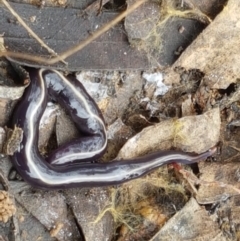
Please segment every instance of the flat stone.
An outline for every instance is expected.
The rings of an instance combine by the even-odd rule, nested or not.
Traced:
[[[161,46],[154,44],[155,48],[151,50],[150,55],[131,46],[122,23],[118,24],[80,51],[66,59],[68,66],[60,62],[51,67],[60,69],[73,71],[81,69],[113,69],[126,70],[149,69],[160,65],[165,66],[171,64],[178,58],[180,54],[202,30],[206,26],[199,21],[192,19],[174,17],[167,20],[163,28],[158,28],[158,24],[154,24],[157,28],[155,37],[158,39]],[[58,53],[65,51],[86,39],[95,31],[105,24],[108,23],[119,14],[115,12],[104,12],[100,15],[92,14],[85,16],[80,14],[79,9],[67,8],[46,7],[42,8],[26,4],[11,3],[11,5],[25,21],[30,28],[51,48]],[[44,56],[49,58],[49,53],[38,43],[34,39],[30,37],[28,33],[5,8],[0,8],[0,28],[3,33],[4,45],[7,50],[22,53],[27,53],[36,56]],[[19,63],[25,65],[40,67],[50,67],[46,64],[42,64],[18,59],[13,60]],[[179,26],[182,26],[185,31],[179,32]],[[31,21],[33,15],[35,20]],[[152,41],[148,43],[152,46]]]

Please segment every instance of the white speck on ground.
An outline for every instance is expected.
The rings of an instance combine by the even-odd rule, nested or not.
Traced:
[[[143,75],[142,75],[145,80],[147,80],[147,85],[150,84],[150,85],[155,83],[156,85],[156,89],[154,93],[154,96],[157,96],[166,94],[169,89],[169,87],[164,84],[163,81],[163,74],[159,72],[152,73],[148,73],[144,72]]]

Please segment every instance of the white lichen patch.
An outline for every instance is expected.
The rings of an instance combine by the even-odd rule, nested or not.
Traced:
[[[154,96],[161,96],[167,93],[169,89],[169,87],[163,83],[163,74],[161,72],[149,73],[144,72],[142,76],[147,82],[145,86],[146,89],[147,87],[148,89],[149,85],[153,85],[157,86],[155,88]]]

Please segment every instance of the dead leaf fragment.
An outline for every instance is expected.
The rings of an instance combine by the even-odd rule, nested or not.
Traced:
[[[219,107],[206,112],[202,115],[193,116],[189,116],[181,118],[176,121],[176,134],[174,140],[175,146],[187,152],[193,152],[200,153],[214,146],[219,141],[220,133],[220,124],[221,124]]]
[[[7,129],[7,135],[3,148],[3,153],[7,155],[13,155],[16,150],[20,147],[20,143],[22,142],[23,134],[23,130],[20,128],[16,126],[15,125],[14,129]]]
[[[138,156],[140,156],[152,151],[160,149],[168,149],[171,147],[174,137],[174,129],[175,121],[173,120],[168,120],[155,125],[150,127],[145,128],[139,133],[127,141],[120,151],[118,155],[118,158],[122,159],[131,158]]]
[[[186,100],[182,102],[182,108],[181,106],[182,112],[182,116],[188,116],[195,115],[196,113],[195,108],[194,110],[194,105],[190,94]]]
[[[52,232],[56,237],[58,241],[73,240],[80,240],[80,235],[76,226],[73,218],[67,207],[65,197],[61,193],[57,192],[46,192],[36,191],[32,194],[31,190],[26,190],[24,195],[18,194],[20,193],[15,193],[15,197],[17,202],[22,206],[36,219],[48,230],[52,230],[54,224],[56,224],[55,228]],[[62,224],[58,228],[57,224]]]
[[[201,173],[200,180],[205,182],[199,187],[196,198],[199,203],[204,204],[214,203],[225,199],[235,195],[239,195],[240,191],[239,178],[239,166],[234,163],[199,163],[199,168]],[[209,185],[204,185],[204,183],[209,183]]]
[[[221,241],[226,240],[221,233],[221,231],[219,230],[217,222],[214,222],[209,216],[208,212],[198,204],[194,198],[191,198],[189,202],[185,206],[185,207],[181,210],[173,217],[169,220],[166,224],[150,241],[159,241],[174,240],[183,241],[181,240],[198,241],[207,240],[211,241],[216,240]]]
[[[90,189],[86,188],[80,188],[74,189],[64,190],[65,196],[68,204],[72,210],[72,212],[81,229],[84,234],[85,240],[111,240],[112,235],[114,231],[113,219],[109,213],[106,213],[102,218],[98,218],[99,213],[103,210],[106,205],[108,205],[108,198],[109,198],[107,189],[103,188],[94,188]]]
[[[219,221],[219,222],[222,232],[224,232],[228,238],[228,240],[239,240],[240,236],[239,228],[240,220],[239,214],[240,210],[240,205],[239,207],[240,199],[239,195],[238,195],[224,201],[219,204],[216,210],[216,216]]]
[[[181,118],[177,120],[167,120],[153,126],[145,128],[145,129],[127,141],[126,143],[120,151],[117,158],[131,158],[143,155],[150,152],[158,150],[163,150],[168,149],[174,146],[187,152],[193,152],[200,153],[205,151],[214,146],[218,142],[220,133],[220,116],[219,109],[218,108],[208,111],[202,115],[194,116],[189,116]]]
[[[220,89],[226,89],[231,83],[235,83],[240,74],[239,61],[239,46],[240,24],[240,17],[239,13],[240,9],[240,1],[229,0],[223,10],[214,20],[184,52],[174,65],[183,67],[187,69],[200,69],[205,75],[205,81],[210,87]]]

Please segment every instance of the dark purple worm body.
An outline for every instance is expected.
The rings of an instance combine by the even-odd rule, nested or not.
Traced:
[[[26,89],[24,94],[20,102],[16,108],[12,120],[12,125],[23,129],[23,138],[19,148],[12,157],[13,163],[20,174],[28,183],[37,188],[46,189],[60,189],[76,187],[94,187],[119,184],[141,176],[156,168],[168,163],[177,162],[187,164],[197,162],[210,156],[216,151],[215,147],[206,152],[199,155],[188,154],[180,151],[162,151],[134,159],[122,160],[116,160],[106,163],[89,163],[95,160],[103,154],[107,145],[106,131],[102,115],[96,104],[86,91],[82,85],[75,77],[71,76],[66,77],[56,70],[34,69],[28,69],[31,81],[30,85]],[[86,135],[78,139],[61,146],[56,150],[45,160],[40,154],[38,148],[39,123],[46,106],[49,95],[57,100],[66,110],[71,116],[79,130]]]

